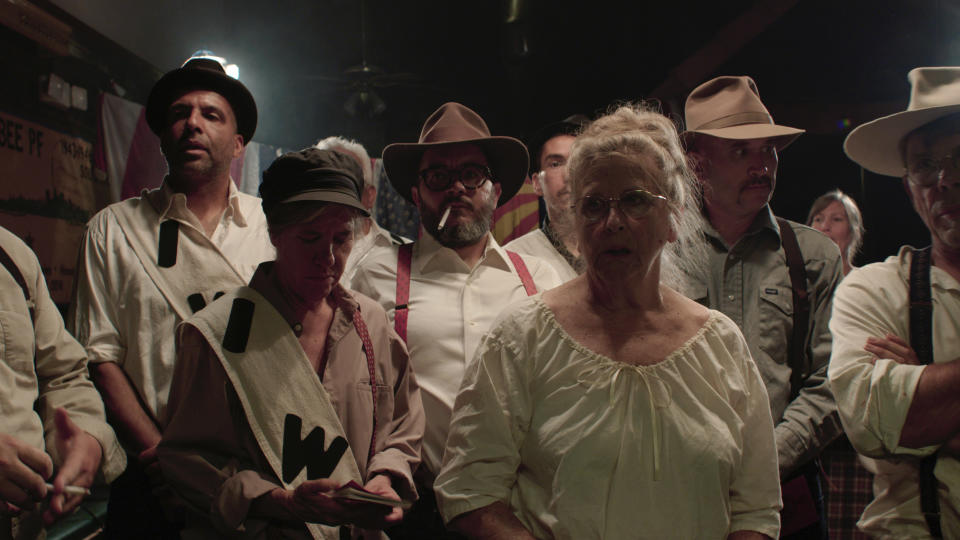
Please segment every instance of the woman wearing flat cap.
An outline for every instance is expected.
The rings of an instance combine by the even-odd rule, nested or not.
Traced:
[[[271,239],[277,251],[277,261],[261,264],[248,285],[225,294],[179,327],[177,364],[170,396],[170,419],[158,452],[163,473],[192,511],[187,516],[187,533],[202,537],[230,535],[246,538],[381,538],[380,530],[403,519],[401,507],[347,500],[332,492],[350,482],[389,499],[415,500],[412,472],[419,462],[424,420],[419,390],[409,366],[407,351],[377,303],[338,284],[350,250],[358,217],[367,215],[360,201],[361,171],[353,157],[333,151],[310,148],[280,156],[264,173],[260,190]]]
[[[573,144],[567,169],[576,230],[587,272],[558,287],[515,304],[500,315],[468,366],[454,409],[442,469],[434,484],[442,514],[453,528],[473,538],[635,539],[640,538],[777,538],[779,527],[779,484],[773,426],[765,387],[737,325],[723,314],[708,309],[676,292],[703,250],[696,184],[670,119],[642,107],[624,106],[590,124]]]

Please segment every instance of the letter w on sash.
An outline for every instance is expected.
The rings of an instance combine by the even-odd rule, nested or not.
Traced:
[[[315,427],[305,438],[301,439],[302,419],[294,414],[286,414],[284,425],[282,456],[282,478],[285,483],[289,483],[294,480],[303,468],[307,467],[307,479],[328,478],[332,473],[348,448],[348,443],[343,437],[337,436],[330,444],[328,448],[324,450],[325,432],[322,427]]]

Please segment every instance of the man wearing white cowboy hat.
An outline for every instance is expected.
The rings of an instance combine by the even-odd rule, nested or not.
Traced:
[[[158,135],[169,171],[161,186],[104,209],[89,221],[81,247],[70,329],[88,352],[93,378],[103,396],[109,418],[130,456],[127,472],[112,485],[107,527],[108,534],[122,538],[169,536],[155,502],[151,502],[144,470],[156,461],[156,447],[167,419],[167,403],[175,358],[175,326],[211,301],[216,293],[245,285],[260,262],[274,257],[259,199],[239,192],[230,176],[231,161],[240,155],[255,131],[258,116],[254,99],[243,84],[227,75],[218,61],[198,56],[164,75],[152,88],[144,114],[152,131]]]
[[[931,246],[921,250],[904,245],[897,255],[851,272],[837,290],[831,327],[835,339],[829,372],[844,427],[856,450],[876,459],[875,499],[865,510],[858,527],[872,536],[895,538],[943,537],[960,538],[960,391],[960,233],[960,67],[928,67],[911,70],[908,77],[913,89],[907,110],[866,123],[852,131],[843,145],[848,156],[866,169],[881,175],[900,177],[911,203],[930,233]]]
[[[445,103],[426,120],[417,143],[394,143],[385,148],[383,158],[387,176],[398,192],[417,206],[421,221],[420,238],[413,244],[399,246],[362,264],[350,287],[380,302],[408,347],[421,392],[427,424],[423,442],[423,460],[427,470],[421,477],[422,508],[432,504],[432,478],[440,468],[451,412],[465,368],[485,332],[503,307],[525,296],[561,284],[557,271],[539,259],[508,252],[498,245],[489,231],[491,216],[499,201],[505,202],[520,189],[529,163],[525,146],[515,138],[492,135],[480,115],[458,103]]]
[[[775,427],[780,473],[784,491],[782,535],[825,536],[822,502],[814,459],[842,431],[826,375],[831,343],[828,327],[833,292],[842,275],[839,250],[827,237],[803,225],[775,217],[769,205],[776,181],[779,153],[804,132],[800,129],[777,125],[761,101],[753,79],[727,76],[713,79],[694,89],[686,101],[684,137],[703,189],[703,216],[708,220],[707,233],[709,261],[698,281],[695,297],[709,307],[722,311],[739,324],[767,386]]]

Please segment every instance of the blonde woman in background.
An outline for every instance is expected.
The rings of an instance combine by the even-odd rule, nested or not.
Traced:
[[[873,498],[873,461],[858,455],[846,436],[841,436],[825,449],[822,455],[822,462],[828,481],[828,488],[825,492],[825,504],[827,508],[829,538],[836,540],[863,539],[868,537],[857,529],[856,524],[866,506]],[[836,243],[840,249],[843,266],[843,274],[847,275],[854,267],[853,261],[862,244],[865,230],[861,213],[855,201],[838,188],[822,195],[815,200],[808,214],[807,224],[823,233]]]
[[[843,265],[843,274],[847,275],[853,267],[853,260],[862,245],[863,237],[865,231],[861,213],[855,201],[848,195],[836,189],[822,195],[815,200],[808,214],[807,225],[823,233],[836,243],[840,249]]]

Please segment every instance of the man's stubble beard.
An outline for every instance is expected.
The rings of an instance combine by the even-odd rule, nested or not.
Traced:
[[[451,248],[458,248],[473,245],[484,237],[490,229],[492,217],[496,206],[496,201],[491,195],[480,204],[474,206],[474,219],[469,222],[455,225],[447,225],[441,230],[436,230],[440,220],[440,215],[425,207],[421,209],[421,221],[425,230],[443,246]]]

